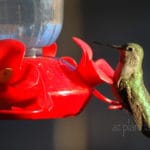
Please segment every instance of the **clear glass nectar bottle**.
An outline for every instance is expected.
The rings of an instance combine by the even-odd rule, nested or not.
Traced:
[[[0,0],[0,39],[16,39],[21,41],[25,44],[27,48],[26,52],[26,56],[36,56],[40,55],[41,51],[40,48],[51,44],[56,41],[60,33],[62,28],[63,16],[63,0]]]

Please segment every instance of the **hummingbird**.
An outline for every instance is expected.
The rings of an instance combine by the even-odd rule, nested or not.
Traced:
[[[136,43],[126,43],[128,44],[120,45],[111,45],[107,44],[106,46],[112,47],[117,49],[119,53],[119,61],[115,70],[114,75],[114,83],[112,86],[112,91],[116,99],[120,101],[121,105],[117,107],[120,108],[125,108],[133,117],[138,129],[144,134],[149,137],[150,137],[150,97],[149,93],[144,84],[143,73],[142,65],[144,56],[144,52],[143,47]],[[115,105],[110,107],[112,108],[110,109],[117,108]],[[98,42],[94,43],[100,44],[102,44]]]

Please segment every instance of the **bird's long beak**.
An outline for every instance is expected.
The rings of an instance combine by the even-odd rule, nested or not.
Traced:
[[[114,48],[118,50],[125,49],[125,47],[128,45],[123,44],[125,45],[117,45],[109,44],[105,44],[100,42],[94,41],[95,44],[107,47]]]
[[[5,69],[1,69],[0,72],[0,83],[2,83],[3,84],[8,82],[12,76],[13,72],[13,69],[11,68],[3,68]]]

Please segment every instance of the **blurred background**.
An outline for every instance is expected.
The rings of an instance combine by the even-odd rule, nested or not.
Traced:
[[[107,110],[107,105],[106,105],[99,101],[93,96],[88,104],[81,114],[77,116],[59,120],[33,121],[0,121],[0,149],[3,150],[77,150],[112,150],[110,149],[120,150],[137,149],[135,150],[148,149],[150,146],[150,139],[141,134],[136,128],[131,117],[127,112],[122,110],[112,111]],[[149,1],[143,0],[144,1],[126,0],[112,0],[114,1],[106,0],[65,0],[64,15],[64,23],[62,32],[57,42],[59,46],[58,55],[59,56],[69,55],[79,61],[81,55],[80,50],[72,41],[72,36],[76,36],[81,38],[90,44],[93,50],[95,60],[101,57],[105,58],[114,68],[116,65],[118,60],[118,56],[117,52],[109,48],[109,49],[92,44],[95,40],[107,43],[123,44],[129,42],[136,42],[142,45],[145,51],[145,57],[143,65],[145,84],[150,92],[150,81],[149,77],[150,75],[149,68],[150,46],[150,6]],[[104,85],[96,87],[103,93],[109,97],[112,97],[110,88]]]

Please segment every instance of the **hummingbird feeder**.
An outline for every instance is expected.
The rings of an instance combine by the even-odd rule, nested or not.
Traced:
[[[43,119],[60,118],[77,115],[82,110],[89,100],[92,95],[94,95],[99,99],[113,105],[119,105],[119,101],[113,101],[102,95],[99,91],[95,89],[95,86],[103,82],[110,84],[113,84],[113,77],[114,71],[104,59],[99,59],[96,61],[92,61],[92,50],[85,42],[78,38],[73,37],[73,41],[82,49],[82,54],[80,62],[78,64],[72,57],[55,57],[57,50],[57,45],[55,42],[61,31],[63,19],[63,0],[0,0],[0,119]]]

